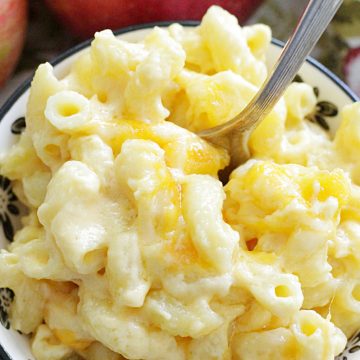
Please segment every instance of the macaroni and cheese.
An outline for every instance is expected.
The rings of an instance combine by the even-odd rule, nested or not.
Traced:
[[[334,139],[317,125],[304,119],[317,102],[311,85],[293,82],[274,109],[252,133],[247,142],[252,158],[236,169],[224,187],[216,175],[229,163],[229,152],[198,137],[196,131],[226,122],[243,109],[257,91],[267,75],[265,56],[271,37],[270,29],[264,25],[240,27],[235,17],[215,5],[208,10],[199,26],[187,30],[177,23],[165,29],[155,27],[140,43],[130,43],[116,38],[110,30],[97,33],[91,47],[75,60],[68,75],[61,79],[55,78],[51,64],[41,64],[33,78],[26,114],[26,129],[1,163],[0,173],[12,180],[18,197],[27,205],[29,212],[11,244],[0,252],[0,286],[12,289],[16,295],[10,313],[13,328],[30,335],[33,354],[37,360],[59,360],[64,358],[171,360],[226,359],[252,360],[261,359],[332,359],[344,349],[347,338],[360,328],[360,159],[360,102],[342,109],[342,123]]]

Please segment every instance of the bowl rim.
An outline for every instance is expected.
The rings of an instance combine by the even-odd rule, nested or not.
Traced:
[[[310,56],[308,56],[305,61],[314,67],[326,76],[346,94],[353,102],[360,101],[360,99],[350,87],[336,75],[321,63]],[[200,21],[188,20],[183,21],[167,21],[153,22],[129,26],[113,31],[115,36],[134,31],[151,28],[156,26],[163,27],[167,27],[174,23],[178,23],[187,27],[193,27],[199,25]],[[19,86],[15,90],[0,108],[0,123],[7,113],[21,96],[30,88],[34,73],[34,72]],[[48,62],[53,66],[54,66],[60,63],[64,60],[89,46],[95,37],[92,37],[78,44],[63,52],[52,60]],[[0,342],[0,360],[14,360],[6,351]],[[278,47],[284,47],[285,43],[277,39],[272,38],[270,43]]]

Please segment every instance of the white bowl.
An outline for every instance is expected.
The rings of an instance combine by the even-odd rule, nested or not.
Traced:
[[[318,112],[311,120],[320,122],[323,127],[329,125],[330,134],[336,131],[339,124],[337,109],[360,99],[338,78],[322,65],[310,57],[298,72],[302,79],[318,89]],[[20,86],[0,110],[0,153],[5,151],[18,140],[18,136],[25,125],[24,118],[27,100],[29,95],[30,79]],[[7,318],[7,310],[12,299],[13,295],[8,289],[0,289],[0,359],[7,360],[23,360],[34,359],[31,353],[28,338],[9,328],[10,324]],[[11,184],[5,179],[0,177],[0,248],[6,247],[14,232],[19,226],[20,214],[17,209],[21,209],[11,190]],[[56,76],[61,77],[67,73],[74,58],[82,51],[90,45],[91,39],[69,50],[61,55],[51,62],[54,67]],[[163,22],[125,28],[116,32],[117,37],[130,41],[137,41],[143,38],[154,25],[165,27],[170,25]],[[343,360],[360,360],[360,328],[359,333],[355,334],[353,338],[349,340],[346,350],[337,358]],[[268,65],[271,66],[279,56],[283,44],[277,40],[273,40],[269,50],[268,59]],[[197,22],[182,22],[186,26],[195,26]]]

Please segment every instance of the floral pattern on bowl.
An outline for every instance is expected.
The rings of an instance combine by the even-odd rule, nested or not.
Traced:
[[[355,334],[349,339],[346,347],[344,351],[341,355],[338,356],[336,360],[345,360],[356,359],[360,359],[360,334],[360,330],[359,332]],[[358,353],[358,355],[352,355],[356,353]]]
[[[11,304],[14,299],[14,293],[11,289],[7,288],[0,288],[0,321],[1,325],[7,329],[10,329],[10,326],[9,315],[8,315]]]
[[[14,227],[10,217],[15,216],[20,214],[19,208],[16,203],[17,198],[12,189],[10,180],[0,175],[0,222],[5,238],[9,241],[13,241],[14,231]]]
[[[316,123],[326,131],[330,131],[330,127],[326,119],[328,117],[336,117],[339,111],[337,106],[333,102],[325,101],[327,100],[317,101],[314,111],[306,116],[306,119],[314,123]],[[319,98],[320,92],[319,88],[315,86],[313,90],[316,97]],[[294,80],[294,82],[304,82],[301,76],[297,75]]]

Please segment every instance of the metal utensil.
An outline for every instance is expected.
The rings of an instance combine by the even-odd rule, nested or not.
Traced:
[[[318,40],[325,30],[341,4],[343,0],[310,0],[304,12],[300,18],[292,35],[286,44],[278,60],[269,76],[258,92],[242,112],[231,120],[221,125],[198,132],[199,136],[216,144],[226,147],[230,152],[231,158],[231,162],[225,173],[229,174],[231,170],[246,160],[249,156],[246,141],[251,132],[272,109],[293,79]]]

